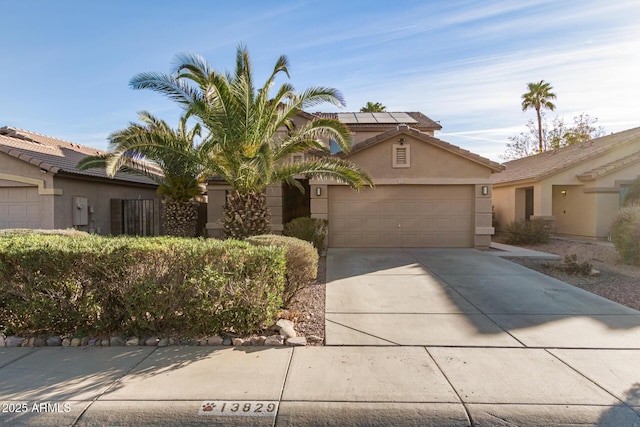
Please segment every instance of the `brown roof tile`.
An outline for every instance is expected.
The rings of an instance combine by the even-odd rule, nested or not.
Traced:
[[[400,133],[406,133],[418,139],[460,156],[468,159],[472,161],[483,165],[489,168],[495,172],[499,172],[503,169],[502,165],[457,146],[446,142],[406,125],[396,125],[394,128],[354,145],[349,153],[336,153],[340,157],[347,157],[352,154],[389,139]]]
[[[0,128],[0,152],[1,152],[31,164],[49,172],[56,174],[63,172],[74,175],[101,178],[108,178],[104,169],[79,170],[76,166],[81,159],[91,155],[105,154],[106,152],[48,136],[15,128],[5,126]],[[116,180],[142,184],[156,184],[147,177],[119,172],[114,176]]]
[[[505,184],[518,181],[539,180],[547,177],[573,166],[595,158],[617,147],[634,143],[640,143],[640,127],[638,127],[591,140],[583,143],[579,143],[504,163],[505,170],[493,176],[492,180],[494,184]]]

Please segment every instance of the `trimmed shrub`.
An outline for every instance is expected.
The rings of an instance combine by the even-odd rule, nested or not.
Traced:
[[[257,330],[273,322],[282,303],[286,262],[284,249],[272,247],[256,247],[245,242],[174,238],[145,238],[125,237],[109,238],[92,235],[81,238],[56,235],[23,234],[0,237],[0,331],[7,334],[74,333],[82,335],[119,333],[134,335],[179,333],[190,337],[226,331],[244,333]]]
[[[324,251],[327,232],[328,220],[322,219],[304,217],[300,217],[292,220],[284,225],[283,235],[293,237],[312,243],[319,255]]]
[[[283,299],[284,307],[288,307],[297,293],[303,289],[316,279],[318,264],[318,253],[310,243],[300,239],[292,237],[275,235],[263,235],[250,237],[246,241],[256,245],[268,245],[286,248],[286,280]]]
[[[510,223],[506,228],[505,233],[505,242],[508,244],[535,244],[548,243],[550,239],[550,234],[545,221],[536,219],[529,221],[518,221]]]
[[[612,222],[611,229],[611,239],[623,262],[627,264],[640,265],[640,204],[633,204],[619,209]]]

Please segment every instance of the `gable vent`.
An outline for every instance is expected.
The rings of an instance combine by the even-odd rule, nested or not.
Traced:
[[[410,167],[410,145],[405,143],[401,144],[393,144],[393,151],[392,168],[406,168]]]

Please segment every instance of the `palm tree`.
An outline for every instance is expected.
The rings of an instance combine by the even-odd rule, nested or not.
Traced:
[[[178,64],[171,74],[150,72],[136,75],[129,84],[135,89],[150,89],[165,95],[182,105],[188,114],[197,118],[209,133],[202,143],[203,150],[208,154],[204,165],[208,172],[221,178],[231,186],[225,207],[223,230],[227,237],[241,238],[270,232],[270,216],[264,193],[267,186],[273,183],[284,182],[302,189],[295,177],[301,175],[311,178],[332,179],[358,189],[365,185],[373,185],[368,175],[352,162],[330,156],[327,146],[321,141],[333,139],[345,153],[351,148],[351,136],[345,125],[335,119],[317,118],[300,127],[294,126],[292,119],[300,110],[326,102],[339,106],[345,105],[341,94],[334,88],[313,87],[297,93],[289,83],[282,84],[271,99],[269,93],[277,76],[283,73],[289,78],[287,57],[281,56],[277,61],[270,76],[260,89],[255,89],[248,49],[241,46],[237,48],[235,73],[217,73],[200,55],[184,54],[177,56]],[[294,153],[308,153],[304,162],[292,163],[287,161]]]
[[[196,138],[201,136],[201,126],[197,123],[191,130],[187,129],[187,116],[181,118],[177,130],[172,129],[168,124],[145,111],[139,113],[139,118],[144,124],[130,123],[129,127],[113,133],[109,136],[111,152],[102,155],[86,157],[77,164],[80,169],[105,168],[108,176],[113,177],[119,170],[146,176],[159,184],[157,193],[165,197],[165,205],[163,211],[163,223],[165,234],[177,236],[192,237],[196,235],[197,209],[198,205],[193,198],[203,194],[204,168],[202,164],[202,150],[196,143]]]
[[[360,112],[384,112],[386,111],[386,107],[379,102],[371,103],[373,102],[368,102],[365,106],[360,109]]]
[[[540,152],[544,151],[542,133],[542,124],[541,109],[546,108],[552,111],[555,109],[555,105],[549,100],[556,99],[556,94],[550,91],[553,89],[550,83],[542,81],[536,83],[532,82],[528,83],[527,86],[529,90],[522,95],[522,110],[525,111],[533,107],[536,111],[538,123],[539,151]]]

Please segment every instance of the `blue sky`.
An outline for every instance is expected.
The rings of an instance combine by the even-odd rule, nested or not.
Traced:
[[[637,0],[503,1],[251,1],[65,1],[0,0],[3,20],[0,41],[0,126],[9,125],[106,150],[108,135],[137,119],[137,112],[145,109],[176,125],[180,110],[170,100],[150,91],[129,89],[128,82],[135,74],[146,71],[169,72],[177,52],[201,53],[217,70],[233,69],[236,45],[244,43],[250,50],[257,81],[264,81],[280,53],[290,57],[291,83],[299,90],[315,85],[339,88],[348,103],[345,111],[356,111],[368,101],[381,102],[390,111],[421,111],[444,126],[437,137],[497,161],[510,137],[521,132],[535,112],[521,112],[520,101],[527,82],[545,80],[552,83],[557,95],[557,109],[548,116],[560,115],[568,121],[583,111],[597,118],[608,133],[640,126],[640,4]],[[338,111],[327,104],[316,111]]]

